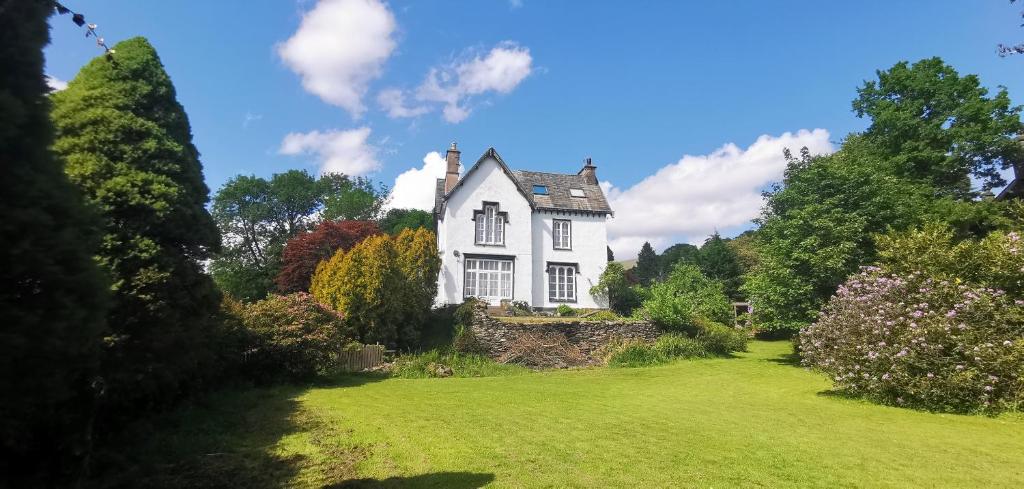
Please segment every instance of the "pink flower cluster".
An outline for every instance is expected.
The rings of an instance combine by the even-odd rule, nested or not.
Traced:
[[[951,411],[990,410],[1024,400],[1024,304],[1010,299],[1000,290],[930,279],[919,272],[896,277],[871,266],[850,278],[824,308],[816,323],[802,330],[799,338],[803,365],[828,373],[839,389],[888,403]]]

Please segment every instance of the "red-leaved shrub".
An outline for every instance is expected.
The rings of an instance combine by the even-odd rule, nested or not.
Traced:
[[[347,251],[367,237],[382,233],[375,223],[368,221],[324,221],[312,231],[300,234],[290,239],[283,250],[281,270],[275,280],[278,290],[284,293],[308,291],[311,278],[319,262],[329,258],[339,249]]]

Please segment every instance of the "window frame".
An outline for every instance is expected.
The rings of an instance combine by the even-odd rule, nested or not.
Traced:
[[[552,248],[556,250],[572,251],[572,221],[568,219],[552,219]],[[558,239],[557,229],[560,224],[566,226],[568,237],[568,242],[567,246],[560,246],[560,243]]]
[[[549,195],[549,188],[547,185],[537,184],[532,185],[532,193],[535,195]],[[540,189],[543,191],[538,192],[538,189]]]
[[[507,212],[500,211],[500,205],[496,202],[483,201],[480,210],[474,210],[473,215],[474,227],[473,225],[474,244],[478,246],[504,247],[506,242],[506,234],[504,228],[508,220]],[[487,241],[488,236],[487,229],[488,221],[495,225],[490,237],[500,236],[500,241]],[[493,216],[488,217],[487,213],[490,208],[494,208]]]
[[[463,263],[463,282],[462,286],[463,298],[475,297],[489,301],[494,300],[515,300],[515,257],[502,255],[492,255],[466,254]],[[499,295],[480,295],[481,274],[487,274],[488,289],[495,287]],[[496,263],[496,269],[483,268],[479,267],[483,262]],[[508,297],[502,295],[504,288],[503,280],[507,275]],[[470,293],[470,276],[473,272],[473,294]],[[491,286],[492,275],[497,275],[497,282]],[[503,270],[503,263],[508,263],[508,270]],[[472,261],[474,266],[470,266]]]
[[[578,283],[579,265],[575,263],[548,262],[545,270],[548,275],[547,281],[547,294],[548,302],[553,303],[577,303],[579,299]],[[570,292],[567,279],[565,283],[565,287],[559,289],[559,276],[566,277],[571,277],[572,283],[571,298],[566,294]],[[559,295],[559,290],[567,292]],[[571,273],[558,273],[563,272],[571,271]]]

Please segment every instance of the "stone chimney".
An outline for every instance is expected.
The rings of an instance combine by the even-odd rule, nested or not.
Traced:
[[[445,194],[449,193],[459,181],[460,151],[457,150],[456,142],[452,142],[446,154],[447,170],[445,178]]]
[[[596,172],[597,167],[592,164],[592,160],[589,156],[585,160],[585,164],[583,168],[577,174],[583,176],[585,181],[590,184],[597,185],[598,183]]]

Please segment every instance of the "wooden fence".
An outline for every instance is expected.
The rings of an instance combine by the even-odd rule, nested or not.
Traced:
[[[359,371],[376,367],[384,363],[386,351],[384,345],[363,345],[360,349],[352,350],[344,350],[339,354],[338,365],[341,370],[350,372]]]

